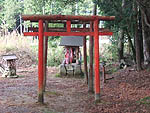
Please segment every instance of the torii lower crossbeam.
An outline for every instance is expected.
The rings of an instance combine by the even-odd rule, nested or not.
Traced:
[[[44,77],[44,55],[44,36],[88,36],[86,35],[94,36],[94,46],[95,70],[95,100],[98,101],[100,100],[100,87],[99,64],[99,35],[111,35],[114,33],[107,31],[103,31],[105,32],[99,31],[99,21],[107,21],[114,20],[115,18],[115,17],[97,16],[72,16],[66,15],[68,16],[62,15],[23,15],[22,18],[23,20],[37,21],[39,24],[38,32],[24,32],[24,35],[27,36],[37,36],[39,37],[39,41],[38,58],[38,102],[44,103],[44,96],[43,92],[44,86],[43,87]],[[54,31],[53,30],[46,32],[44,30],[43,25],[45,22],[46,21],[51,22],[52,20],[55,21],[56,24],[59,19],[59,23],[61,22],[60,20],[62,20],[63,23],[66,22],[66,27],[63,28],[63,32],[58,30],[56,27]],[[85,22],[91,23],[90,22],[94,23],[94,32],[90,32],[88,29],[90,28],[79,29],[78,28],[76,29],[80,31],[75,31],[75,28],[72,32],[71,22],[76,21],[77,19],[80,24],[82,23],[85,24]],[[55,32],[56,29],[57,32]],[[85,31],[83,30],[85,29]]]

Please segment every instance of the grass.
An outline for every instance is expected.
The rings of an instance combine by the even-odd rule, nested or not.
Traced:
[[[58,112],[51,111],[47,108],[44,109],[43,113],[58,113]],[[59,112],[60,113],[60,112]]]
[[[107,101],[100,100],[100,101],[94,103],[97,105],[106,105],[111,104],[111,102],[107,102]]]
[[[110,69],[107,71],[106,72],[107,74],[111,74],[117,72],[119,69],[117,67],[113,67],[112,65],[111,69]],[[106,66],[106,68],[107,68],[107,67]]]
[[[60,74],[61,73],[58,73],[54,76],[57,77],[61,77]]]
[[[146,104],[150,105],[150,96],[146,96],[148,97],[145,97],[139,100],[138,103],[142,104]]]
[[[63,95],[59,93],[54,91],[53,92],[51,91],[47,91],[46,90],[45,95],[50,96],[60,96]]]
[[[18,49],[23,48],[28,48],[28,50],[31,46],[30,43],[31,45],[31,40],[28,38],[21,35],[19,35],[15,33],[12,33],[6,36],[0,37],[0,42],[1,46],[0,47],[0,51],[1,51],[5,50],[6,52],[9,51]]]
[[[10,34],[9,34],[6,36],[1,36],[0,39],[0,51],[2,54],[6,54],[10,52],[13,52],[15,55],[15,52],[22,51],[26,51],[34,60],[34,62],[35,60],[37,65],[38,61],[38,39],[34,39],[34,41],[32,37],[25,37],[14,32]],[[58,47],[59,43],[60,40],[51,40],[53,41],[49,41],[49,46],[47,58],[48,60],[48,66],[59,66],[61,63],[64,57],[63,52],[63,48],[59,46]]]
[[[30,60],[35,61],[36,61],[38,54],[37,56],[37,51],[36,47],[33,48],[32,46],[34,45],[38,47],[37,43],[38,41],[39,40],[35,40],[33,41],[32,37],[25,37],[22,35],[18,34],[14,32],[11,32],[13,33],[3,36],[0,37],[0,55],[7,54],[16,54],[20,61],[21,59],[26,60],[25,58],[30,58]]]

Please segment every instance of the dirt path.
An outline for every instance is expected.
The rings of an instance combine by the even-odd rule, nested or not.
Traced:
[[[87,89],[87,85],[85,84],[83,79],[75,78],[60,78],[51,76],[59,72],[56,68],[49,68],[47,84],[45,95],[45,104],[41,105],[37,103],[37,85],[38,81],[37,74],[37,68],[24,68],[18,70],[17,74],[21,77],[13,79],[4,78],[0,78],[0,113],[122,113],[135,113],[133,112],[140,113],[150,113],[150,104],[143,104],[138,101],[145,97],[150,97],[150,75],[149,71],[142,71],[140,74],[135,71],[131,71],[127,70],[120,72],[116,73],[118,76],[111,80],[107,81],[107,83],[102,85],[101,92],[101,102],[95,105],[94,98],[94,94],[89,94]]]

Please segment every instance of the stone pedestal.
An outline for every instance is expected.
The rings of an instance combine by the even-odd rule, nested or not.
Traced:
[[[65,76],[66,74],[66,70],[64,66],[64,64],[61,64],[59,68],[60,74],[60,76]]]
[[[81,65],[75,64],[77,63],[74,63],[70,64],[64,64],[66,65],[62,64],[60,66],[60,74],[61,76],[72,75],[72,76],[81,75],[82,74]]]

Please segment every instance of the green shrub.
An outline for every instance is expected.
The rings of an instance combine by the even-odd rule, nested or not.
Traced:
[[[54,76],[57,77],[61,77],[60,73],[58,73]]]
[[[49,37],[48,45],[48,49],[47,64],[49,66],[59,66],[62,62],[64,58],[63,49],[63,47],[59,46],[60,41],[60,37]]]
[[[48,56],[48,66],[59,66],[62,62],[64,58],[63,48],[59,46],[55,47],[57,48],[50,47],[52,48],[49,48],[48,54],[47,58]]]
[[[101,63],[103,61],[111,60],[116,61],[118,58],[118,51],[117,46],[113,44],[114,45],[110,44],[112,45],[108,44],[104,44],[106,45],[103,45],[103,51],[100,55],[100,59]]]

